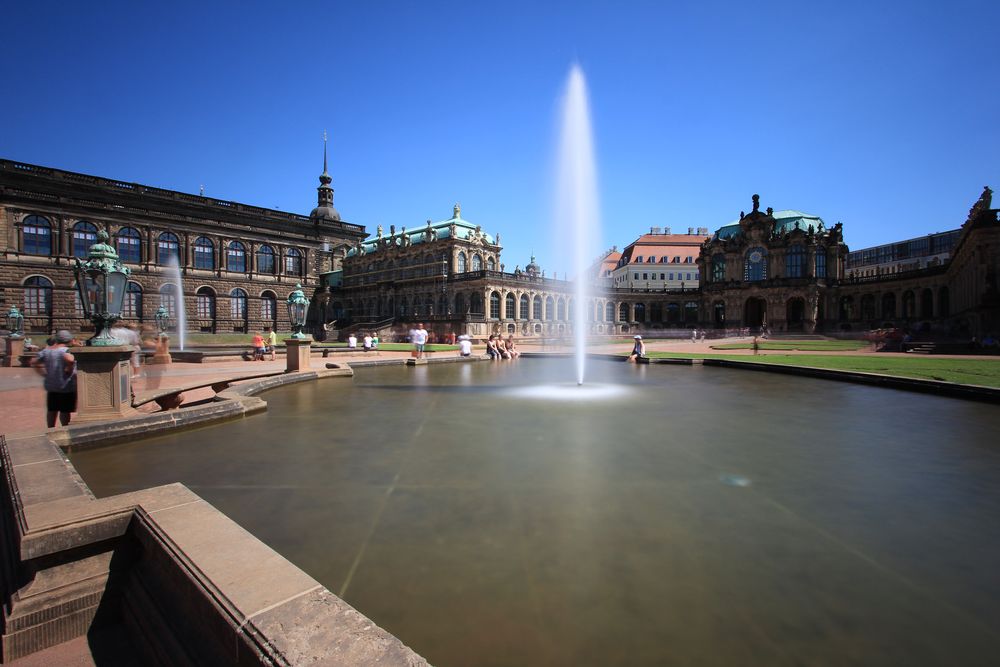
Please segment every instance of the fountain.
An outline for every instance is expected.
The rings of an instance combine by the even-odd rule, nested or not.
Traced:
[[[562,105],[560,145],[559,149],[557,223],[563,239],[573,238],[571,262],[575,284],[575,304],[573,322],[577,384],[582,386],[584,379],[588,319],[587,312],[591,289],[591,277],[586,274],[592,255],[592,248],[599,230],[599,220],[595,162],[586,83],[580,65],[574,65],[570,72]]]
[[[177,322],[178,339],[179,351],[185,351],[186,327],[186,314],[183,285],[178,257],[175,255],[171,255],[168,264],[169,275],[174,282],[176,289],[174,295],[176,300],[175,303]]]

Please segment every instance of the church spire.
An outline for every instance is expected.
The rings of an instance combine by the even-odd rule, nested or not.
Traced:
[[[311,217],[316,218],[324,218],[334,220],[341,220],[339,214],[333,206],[334,190],[331,186],[332,179],[328,172],[327,148],[328,140],[326,130],[323,134],[324,145],[323,158],[323,171],[319,178],[321,185],[317,188],[318,192],[318,203],[317,208],[313,210]]]

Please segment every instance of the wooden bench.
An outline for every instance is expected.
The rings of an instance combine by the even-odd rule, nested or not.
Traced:
[[[189,391],[209,387],[217,394],[227,389],[234,383],[249,380],[275,376],[284,374],[284,371],[271,371],[260,373],[239,375],[223,379],[204,380],[182,384],[177,386],[154,389],[141,392],[134,395],[132,401],[132,407],[138,407],[154,401],[164,411],[178,408],[183,402],[182,393]]]

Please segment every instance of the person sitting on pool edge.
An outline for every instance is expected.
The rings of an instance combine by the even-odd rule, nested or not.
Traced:
[[[628,362],[636,362],[645,356],[645,347],[641,335],[634,335],[634,347],[627,359]]]

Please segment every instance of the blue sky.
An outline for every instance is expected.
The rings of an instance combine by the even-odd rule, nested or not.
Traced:
[[[196,193],[203,183],[207,195],[307,214],[315,204],[324,130],[328,130],[335,203],[345,220],[368,226],[415,226],[449,217],[454,201],[461,201],[465,218],[501,234],[508,271],[534,251],[551,273],[551,221],[557,104],[572,62],[582,64],[591,94],[603,229],[598,247],[622,246],[653,226],[716,228],[732,221],[758,192],[763,207],[803,210],[843,224],[848,245],[857,248],[958,227],[985,185],[1000,186],[1000,43],[995,38],[1000,2],[868,2],[782,3],[662,2],[422,2],[12,3],[4,9],[3,103],[0,107],[0,157]]]

